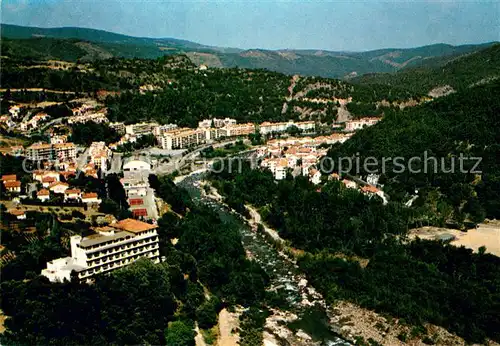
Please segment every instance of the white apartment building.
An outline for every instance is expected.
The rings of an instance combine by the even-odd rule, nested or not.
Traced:
[[[239,136],[248,135],[254,133],[255,133],[255,125],[252,123],[244,123],[246,124],[231,125],[225,126],[219,129],[219,133],[221,137],[228,137]]]
[[[366,117],[364,118],[359,118],[361,119],[347,121],[346,124],[345,131],[350,131],[348,132],[356,131],[365,127],[374,126],[379,120],[380,122],[380,118],[370,117]]]
[[[205,143],[206,139],[206,134],[204,129],[193,129],[185,128],[177,131],[169,132],[160,138],[161,145],[163,149],[171,150],[174,149],[183,149],[191,146],[200,144]]]
[[[108,126],[116,131],[120,134],[124,134],[126,129],[125,124],[122,122],[110,122],[108,125]]]
[[[106,112],[105,110],[100,112],[82,115],[78,115],[74,116],[68,118],[68,124],[82,123],[86,123],[90,121],[92,122],[99,123],[105,123],[109,122],[108,118],[106,116]]]
[[[205,140],[208,142],[210,142],[220,137],[221,135],[221,130],[223,129],[213,128],[204,128],[205,136]]]
[[[72,143],[46,144],[41,143],[37,143],[32,145],[26,149],[26,155],[29,159],[34,161],[45,160],[53,160],[57,159],[60,161],[72,160],[76,159],[76,146]]]
[[[89,150],[89,154],[92,162],[96,168],[105,171],[107,170],[108,162],[112,155],[112,151],[106,146],[105,142],[93,142],[90,146]]]
[[[150,258],[154,263],[159,263],[159,244],[157,226],[132,219],[125,219],[105,227],[95,228],[96,233],[86,237],[75,235],[70,238],[71,248],[71,257],[56,259],[47,263],[47,268],[42,270],[41,275],[45,276],[52,282],[62,282],[66,280],[71,281],[72,275],[80,281],[90,282],[98,275],[105,274],[128,265],[140,258]]]
[[[49,160],[53,159],[53,152],[52,145],[50,144],[36,143],[26,148],[26,156],[31,160],[36,161],[45,160]]]
[[[76,160],[76,146],[72,143],[62,143],[58,144],[54,144],[53,147],[54,153],[54,157],[60,161],[65,161]]]
[[[309,121],[299,122],[290,121],[286,122],[275,122],[277,123],[265,122],[260,124],[259,129],[260,133],[265,135],[271,133],[275,132],[276,133],[283,132],[287,131],[290,127],[295,126],[304,132],[313,132],[315,129],[315,125],[314,121]]]
[[[147,122],[142,122],[140,123],[133,124],[127,125],[125,127],[125,132],[128,134],[141,136],[143,135],[152,134],[154,128],[158,126],[158,124],[154,122],[146,123]]]
[[[227,118],[227,117],[223,119],[214,118],[213,121],[214,127],[219,128],[227,126],[236,125],[236,120],[231,118]]]
[[[203,120],[198,122],[198,128],[208,128],[212,127],[212,120],[210,119],[205,119]]]
[[[165,133],[178,129],[178,126],[175,124],[163,124],[165,125],[161,125],[154,127],[152,132],[154,136],[159,137],[157,136],[161,136]]]

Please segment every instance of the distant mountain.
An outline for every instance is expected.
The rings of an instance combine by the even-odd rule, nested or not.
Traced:
[[[495,45],[480,50],[457,56],[449,57],[437,57],[430,59],[430,63],[426,65],[421,65],[417,67],[407,68],[392,74],[368,74],[351,80],[352,82],[362,84],[386,85],[392,87],[402,87],[416,93],[447,93],[458,90],[466,89],[479,84],[483,84],[491,80],[500,79],[500,44],[493,44]]]
[[[189,41],[172,38],[147,38],[135,37],[94,29],[70,27],[56,28],[40,28],[1,24],[1,36],[10,40],[7,44],[7,52],[15,51],[24,56],[39,58],[45,57],[57,59],[67,59],[69,55],[71,59],[97,59],[115,56],[120,57],[156,58],[164,55],[186,53],[195,64],[206,64],[211,67],[229,67],[262,68],[289,74],[314,75],[337,78],[352,78],[369,73],[392,73],[409,67],[422,66],[429,64],[441,64],[452,58],[478,50],[492,45],[493,43],[474,45],[453,46],[444,44],[439,44],[407,49],[385,49],[363,52],[341,52],[318,50],[266,50],[258,49],[244,50],[232,48],[209,46]],[[72,51],[68,56],[62,48]],[[70,40],[63,43],[54,39]]]

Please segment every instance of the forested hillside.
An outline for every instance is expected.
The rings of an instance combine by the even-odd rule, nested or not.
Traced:
[[[435,88],[449,85],[455,90],[464,90],[476,84],[484,83],[490,80],[500,78],[500,43],[480,51],[457,57],[446,62],[434,60],[434,63],[430,62],[431,67],[424,66],[403,70],[394,74],[370,74],[353,79],[353,82],[363,84],[381,84],[393,87],[402,87],[416,93],[427,93]]]
[[[389,161],[381,178],[384,190],[393,201],[406,201],[418,190],[418,198],[414,204],[423,212],[421,222],[442,225],[449,221],[462,225],[465,220],[480,221],[485,217],[500,218],[500,162],[497,157],[500,150],[500,117],[500,100],[497,96],[500,92],[500,81],[496,80],[487,84],[473,87],[439,99],[428,104],[398,112],[388,111],[380,123],[357,133],[343,145],[336,145],[327,154],[336,160],[341,157],[350,157],[359,153],[361,160],[368,157],[373,157],[378,159],[402,157],[407,168],[402,172],[393,161]],[[474,169],[483,173],[464,173],[460,171],[459,160],[460,156],[482,158],[481,164]],[[463,170],[472,171],[477,160],[463,160]],[[360,166],[360,174],[365,177],[368,173]],[[412,161],[409,169],[408,162],[411,157],[419,157]],[[438,161],[428,160],[424,158],[435,157]],[[424,164],[428,161],[426,173]]]
[[[397,202],[389,202],[386,206],[377,198],[371,198],[354,189],[347,188],[339,181],[329,181],[319,188],[304,177],[289,178],[276,182],[271,172],[251,169],[249,164],[244,164],[241,172],[229,171],[231,166],[227,161],[214,168],[211,181],[232,208],[244,213],[246,204],[250,204],[257,208],[265,222],[287,240],[298,258],[298,264],[307,274],[308,278],[330,303],[334,304],[339,300],[348,300],[368,309],[383,313],[391,320],[398,319],[401,325],[409,324],[411,332],[398,335],[399,340],[406,342],[425,332],[424,324],[431,323],[442,326],[471,342],[484,342],[486,337],[500,341],[500,305],[500,259],[496,256],[482,252],[473,254],[471,249],[458,248],[440,241],[423,241],[409,242],[406,237],[408,230],[426,211],[418,207],[408,208]],[[437,335],[430,334],[424,338],[426,344],[444,344]],[[427,211],[428,215],[432,215],[434,211]]]
[[[344,120],[351,116],[381,115],[391,104],[381,101],[403,102],[420,100],[420,95],[411,93],[403,89],[374,86],[354,85],[338,80],[316,77],[292,77],[266,70],[228,69],[214,69],[200,70],[185,56],[177,55],[155,59],[110,59],[76,64],[11,58],[4,59],[1,74],[3,88],[18,89],[38,88],[62,91],[97,97],[100,90],[118,92],[105,99],[111,120],[130,122],[153,119],[165,123],[194,126],[203,118],[218,116],[230,116],[241,122],[252,122],[298,120],[312,120],[329,125],[340,117]],[[26,101],[21,93],[11,93],[12,100]],[[46,99],[61,100],[61,95],[45,94]],[[67,54],[73,54],[68,49]]]
[[[438,61],[443,62],[456,57],[488,47],[491,43],[455,46],[441,44],[405,49],[390,48],[364,52],[352,52],[291,49],[271,50],[255,49],[245,50],[233,48],[209,46],[189,41],[172,38],[152,38],[134,37],[100,30],[70,27],[60,28],[40,28],[1,24],[2,38],[7,38],[5,45],[9,51],[15,50],[22,57],[42,57],[56,59],[82,60],[86,61],[112,57],[139,58],[157,58],[165,55],[178,54],[187,54],[194,63],[207,65],[211,67],[235,67],[255,69],[265,69],[291,75],[296,74],[334,78],[349,78],[369,73],[393,72],[413,66],[434,64]],[[60,46],[66,46],[69,51],[78,51],[78,54],[69,55]]]

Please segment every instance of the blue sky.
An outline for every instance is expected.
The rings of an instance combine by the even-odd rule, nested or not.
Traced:
[[[189,40],[204,44],[229,47],[275,49],[293,48],[361,51],[382,48],[405,48],[437,43],[460,44],[500,41],[500,1],[478,0],[474,1],[454,0],[414,0],[382,1],[371,0],[315,1],[272,1],[268,0],[248,1],[239,0],[227,1],[201,0],[195,1],[123,0],[119,1],[109,0],[1,0],[1,23],[45,27],[75,26],[101,29],[134,36],[157,37],[171,37]]]

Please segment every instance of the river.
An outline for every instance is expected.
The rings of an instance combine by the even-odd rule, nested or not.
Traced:
[[[223,204],[205,196],[201,191],[200,184],[206,173],[194,173],[181,180],[177,180],[177,185],[187,190],[195,202],[204,204],[211,207],[217,211],[223,221],[237,224],[240,230],[243,246],[249,256],[258,263],[270,277],[270,290],[279,290],[286,293],[288,311],[275,311],[275,315],[266,321],[266,330],[272,330],[274,339],[294,346],[299,345],[352,345],[338,336],[330,328],[326,311],[326,305],[320,294],[316,292],[313,288],[308,286],[304,275],[293,261],[266,241],[263,235],[256,232],[241,215],[230,210]],[[275,342],[267,342],[269,346]]]

